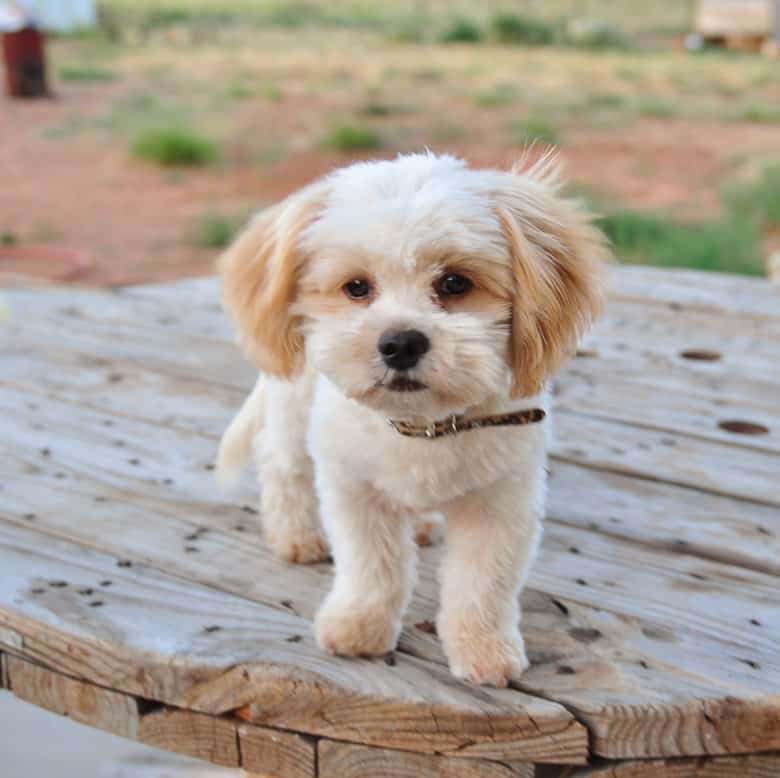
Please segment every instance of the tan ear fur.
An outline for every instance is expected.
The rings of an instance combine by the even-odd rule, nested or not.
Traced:
[[[510,249],[515,286],[512,314],[511,364],[513,373],[512,397],[533,395],[541,390],[545,382],[575,349],[580,335],[600,312],[603,304],[603,268],[610,256],[605,237],[591,222],[591,217],[580,203],[560,195],[559,168],[555,156],[548,155],[524,173],[515,169],[507,179],[507,187],[496,194],[496,207]]]
[[[299,318],[290,312],[295,299],[300,271],[305,259],[299,243],[301,234],[314,220],[324,201],[326,188],[318,182],[295,193],[282,202],[263,211],[255,217],[217,262],[223,285],[223,304],[235,322],[242,347],[261,372],[288,379],[300,370],[304,343]]]

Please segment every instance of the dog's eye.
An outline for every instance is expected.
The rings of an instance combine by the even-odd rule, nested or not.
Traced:
[[[353,279],[344,285],[342,288],[347,296],[353,299],[360,299],[368,297],[372,290],[370,283],[363,279]]]
[[[455,296],[462,295],[469,291],[474,284],[466,277],[456,273],[447,273],[438,280],[435,285],[435,289],[440,296]]]

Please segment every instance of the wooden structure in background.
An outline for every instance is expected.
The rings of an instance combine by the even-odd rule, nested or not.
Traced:
[[[257,535],[256,488],[249,478],[236,495],[219,494],[211,473],[218,437],[254,380],[232,345],[212,279],[113,291],[17,291],[6,293],[12,316],[0,325],[0,684],[20,698],[89,725],[154,745],[275,778],[565,778],[774,778],[780,774],[780,378],[780,294],[770,283],[727,276],[619,267],[608,313],[557,382],[548,519],[542,551],[524,596],[524,631],[532,667],[507,690],[476,688],[451,678],[434,631],[438,547],[422,551],[419,583],[397,652],[383,660],[348,660],[322,655],[311,638],[311,617],[328,586],[330,566],[289,567],[272,558]]]
[[[705,41],[724,44],[733,47],[759,50],[763,47],[767,50],[780,46],[780,0],[698,0],[695,22],[695,32]]]

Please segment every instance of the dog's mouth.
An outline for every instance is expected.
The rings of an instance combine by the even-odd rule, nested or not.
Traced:
[[[401,375],[400,375],[393,378],[390,382],[383,384],[383,386],[391,391],[398,392],[416,392],[424,390],[428,388],[427,385],[417,380]]]

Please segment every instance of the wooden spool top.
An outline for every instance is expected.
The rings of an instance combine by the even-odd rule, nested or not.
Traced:
[[[252,478],[229,494],[219,493],[211,471],[219,436],[255,379],[233,348],[213,278],[110,292],[66,290],[1,292],[10,311],[1,323],[0,644],[2,684],[20,697],[93,726],[226,765],[277,776],[487,776],[582,775],[768,776],[780,773],[780,673],[780,296],[767,282],[706,274],[619,267],[607,314],[556,383],[549,508],[543,548],[524,596],[524,631],[532,667],[508,690],[477,688],[451,678],[432,627],[436,605],[436,547],[421,552],[420,579],[398,650],[387,660],[346,660],[323,655],[311,639],[311,618],[329,583],[330,566],[287,566],[271,558],[259,536]],[[592,760],[590,768],[534,767],[546,763],[581,765]],[[616,766],[612,760],[648,760]]]

